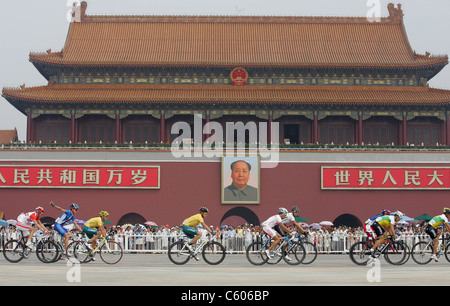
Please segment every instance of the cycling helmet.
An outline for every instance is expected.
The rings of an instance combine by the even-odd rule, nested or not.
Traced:
[[[109,213],[106,211],[100,211],[99,215],[102,216],[109,216]]]
[[[389,215],[392,213],[388,210],[384,209],[385,210],[382,210],[381,214],[384,215]]]
[[[201,213],[209,213],[209,210],[205,207],[204,206],[200,208],[199,211]]]
[[[443,209],[443,213],[445,214],[446,213],[450,213],[450,208],[447,208],[447,207]]]
[[[35,211],[39,213],[44,213],[44,208],[40,206],[39,206],[37,207],[36,207]]]
[[[288,214],[288,210],[286,208],[280,207],[278,210],[278,214]]]
[[[293,206],[291,210],[293,211],[291,212],[299,212],[300,210],[298,206]]]
[[[74,209],[78,210],[79,208],[79,206],[77,204],[73,203],[71,204],[70,205],[70,209],[74,208]]]
[[[398,211],[397,211],[393,214],[397,216],[401,219],[402,219],[404,215],[403,214],[402,212]]]

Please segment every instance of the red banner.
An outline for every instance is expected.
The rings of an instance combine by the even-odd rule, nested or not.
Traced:
[[[450,168],[416,167],[324,167],[321,168],[321,189],[364,190],[387,190],[391,189],[412,190],[450,190]]]
[[[0,188],[88,188],[111,189],[160,189],[160,170],[159,166],[106,166],[78,165],[74,166],[68,165],[0,165]]]

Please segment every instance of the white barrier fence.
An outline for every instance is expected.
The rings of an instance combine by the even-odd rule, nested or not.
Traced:
[[[168,246],[175,241],[180,239],[184,239],[185,235],[172,234],[168,235],[114,235],[114,240],[122,246],[125,253],[163,253],[167,252]],[[348,253],[350,247],[355,243],[366,239],[366,235],[362,233],[347,235],[349,234],[333,235],[324,235],[317,233],[313,235],[309,235],[307,239],[315,245],[320,254],[341,254]],[[255,240],[267,239],[259,235],[247,236],[243,237],[219,238],[218,241],[224,245],[228,254],[239,253],[244,253],[248,245]],[[429,241],[429,236],[424,233],[419,234],[402,234],[401,239],[411,248],[416,242],[424,240]],[[12,237],[6,232],[0,232],[0,249],[3,249],[3,245],[10,239],[16,239],[17,237]]]

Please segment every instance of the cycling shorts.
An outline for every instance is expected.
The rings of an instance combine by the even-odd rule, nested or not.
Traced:
[[[16,229],[22,232],[22,236],[25,237],[29,235],[30,228],[33,227],[29,224],[18,222],[16,224]]]
[[[197,235],[198,231],[196,228],[185,225],[183,225],[182,228],[183,233],[185,233],[186,234],[188,238],[192,239],[193,238]]]
[[[376,222],[370,227],[372,228],[374,233],[375,233],[375,237],[373,238],[377,238],[381,236],[385,233],[385,231],[378,222]]]
[[[371,239],[375,239],[376,237],[376,235],[374,231],[371,226],[372,225],[366,224],[363,227],[364,231],[370,240]]]
[[[287,235],[285,231],[279,226],[281,225],[276,225],[274,228],[276,232],[280,234],[283,238],[284,237]]]
[[[276,230],[275,230],[272,228],[268,226],[263,226],[263,228],[262,228],[265,234],[266,233],[271,238],[275,237],[277,234]]]
[[[432,240],[436,238],[437,236],[438,238],[438,235],[436,230],[437,229],[432,226],[433,225],[428,225],[425,231],[430,237]]]
[[[99,231],[95,228],[91,228],[86,226],[83,226],[82,231],[83,229],[83,232],[87,235],[89,239],[96,235],[98,232]]]
[[[54,229],[62,236],[64,236],[68,231],[64,226],[58,223],[55,223],[54,225]]]

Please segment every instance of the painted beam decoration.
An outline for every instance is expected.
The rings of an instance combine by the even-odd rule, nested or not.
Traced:
[[[371,166],[363,167],[335,167],[321,166],[321,190],[329,189],[338,190],[450,190],[450,167],[375,167]]]
[[[15,165],[0,165],[0,188],[70,188],[87,189],[91,188],[98,189],[160,189],[160,166],[154,166],[100,165],[27,165],[13,164]]]

